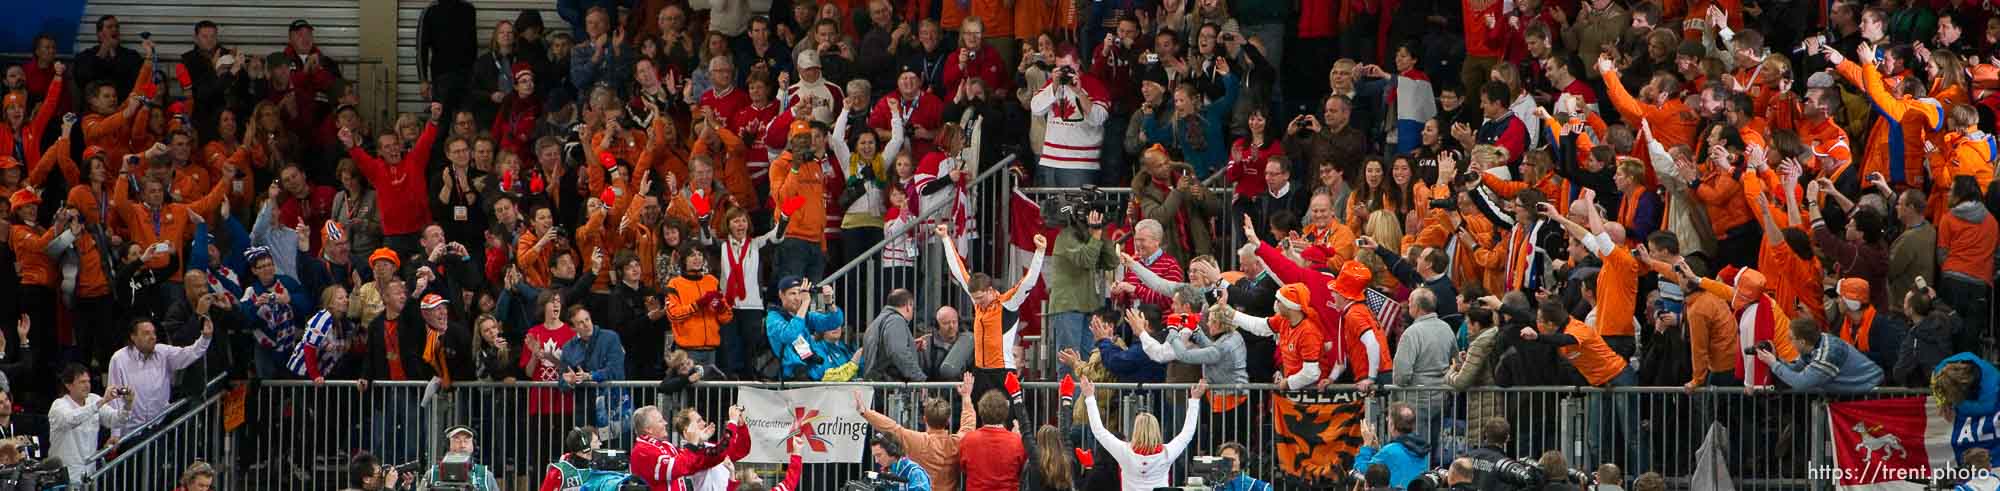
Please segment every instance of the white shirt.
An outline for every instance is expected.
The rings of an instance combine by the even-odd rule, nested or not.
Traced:
[[[1122,486],[1123,491],[1146,491],[1169,486],[1170,471],[1193,437],[1201,416],[1202,401],[1198,399],[1187,399],[1182,429],[1156,453],[1142,455],[1135,452],[1128,442],[1122,441],[1104,427],[1097,406],[1094,391],[1086,395],[1083,403],[1087,411],[1093,436],[1119,465]]]
[[[102,428],[117,426],[127,420],[128,412],[112,407],[101,395],[89,394],[80,406],[72,397],[64,396],[54,401],[49,411],[50,437],[50,455],[65,463],[72,483],[79,483],[95,467],[88,461],[98,450],[99,433]]]
[[[141,355],[135,348],[128,346],[115,352],[109,365],[107,385],[127,387],[134,391],[134,401],[128,406],[121,401],[114,401],[130,416],[120,425],[116,425],[113,436],[120,437],[162,416],[170,403],[173,373],[191,365],[202,357],[209,345],[211,339],[205,335],[188,347],[178,347],[159,343],[151,356]]]

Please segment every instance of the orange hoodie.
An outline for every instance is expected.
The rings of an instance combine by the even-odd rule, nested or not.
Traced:
[[[786,238],[803,240],[823,247],[824,228],[827,223],[824,179],[820,161],[796,162],[793,154],[788,151],[779,156],[772,164],[770,170],[772,184],[773,201],[780,204],[795,197],[803,200],[803,205],[791,217],[786,232]]]
[[[2000,226],[1996,226],[1995,218],[1986,211],[1983,205],[1977,202],[1964,202],[1953,207],[1938,223],[1938,247],[1945,256],[1939,271],[1946,273],[1960,273],[1990,285],[1993,272],[1993,255],[1996,245],[2000,240]]]

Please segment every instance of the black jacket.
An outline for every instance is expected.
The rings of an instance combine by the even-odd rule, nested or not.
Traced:
[[[1956,353],[1953,344],[1953,336],[1961,330],[1962,321],[1955,315],[1941,311],[1935,311],[1919,321],[1905,336],[1884,385],[1907,387],[1928,387],[1934,368],[1946,358]]]
[[[1274,315],[1273,307],[1279,285],[1273,275],[1266,274],[1248,281],[1239,281],[1230,285],[1227,289],[1230,305],[1238,311],[1262,318]],[[1276,336],[1256,336],[1239,330],[1243,337],[1246,354],[1246,369],[1251,383],[1269,383],[1275,371]]]
[[[417,33],[417,67],[420,79],[432,81],[434,94],[447,87],[439,87],[440,79],[449,76],[463,77],[468,74],[466,62],[478,56],[479,48],[476,32],[480,26],[476,18],[477,8],[464,0],[437,0],[423,10],[419,17]]]
[[[99,56],[100,45],[76,53],[73,78],[79,87],[86,87],[93,82],[104,81],[116,87],[117,96],[121,101],[132,91],[143,62],[143,56],[135,50],[121,45],[113,49],[114,54],[108,58]]]

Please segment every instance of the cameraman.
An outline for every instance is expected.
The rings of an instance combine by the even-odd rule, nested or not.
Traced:
[[[130,389],[114,385],[108,386],[106,390],[107,397],[91,393],[91,375],[81,364],[69,364],[59,376],[66,394],[52,403],[49,413],[51,429],[51,445],[50,454],[68,467],[72,484],[77,484],[92,471],[93,467],[89,460],[98,450],[99,434],[103,428],[120,425],[130,414],[110,404],[113,400],[122,400],[121,407],[130,407],[134,396]],[[117,439],[113,438],[110,444],[115,445]]]
[[[1089,315],[1103,305],[1107,292],[1103,290],[1103,277],[1121,264],[1116,243],[1104,239],[1104,216],[1099,210],[1091,209],[1084,213],[1080,224],[1076,212],[1088,207],[1088,203],[1073,202],[1063,205],[1063,215],[1056,219],[1062,226],[1049,259],[1045,275],[1050,295],[1044,311],[1049,312],[1051,334],[1056,352],[1073,349],[1084,359],[1089,359],[1092,350],[1089,328]],[[1058,377],[1070,374],[1070,367],[1058,363]]]
[[[382,465],[379,459],[374,455],[364,451],[358,453],[351,458],[348,467],[350,486],[342,489],[344,491],[376,491],[396,489],[399,481],[409,483],[398,470]]]
[[[468,426],[453,426],[446,431],[449,446],[446,453],[446,458],[464,455],[469,461],[476,448],[476,435]],[[469,482],[459,484],[470,487],[452,489],[466,489],[478,491],[497,491],[501,488],[497,486],[494,476],[486,466],[474,463],[467,474]],[[441,483],[442,461],[430,467],[417,488],[427,490],[447,483]]]
[[[579,489],[584,485],[588,470],[592,468],[592,457],[601,444],[595,432],[581,427],[572,430],[564,437],[563,444],[565,453],[559,460],[549,465],[541,482],[539,489],[544,491],[560,489]]]
[[[871,445],[871,455],[884,480],[901,484],[895,488],[899,491],[928,491],[932,490],[930,477],[923,468],[907,457],[893,439],[877,434]]]
[[[1037,179],[1042,186],[1077,187],[1095,182],[1100,165],[1099,158],[1105,127],[1110,111],[1109,91],[1094,78],[1080,72],[1077,56],[1067,55],[1056,59],[1051,81],[1034,95],[1030,102],[1030,108],[1035,117],[1045,119],[1046,124]]]

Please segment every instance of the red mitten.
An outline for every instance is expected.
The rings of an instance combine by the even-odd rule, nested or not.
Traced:
[[[792,216],[795,212],[803,207],[805,203],[803,196],[792,196],[781,201],[779,207],[782,214],[787,217]]]
[[[1071,404],[1074,399],[1076,389],[1073,376],[1065,375],[1059,380],[1059,394],[1063,404]]]
[[[1023,392],[1018,375],[1014,372],[1010,372],[1006,374],[1003,385],[1011,400],[1018,403],[1023,401]]]
[[[1094,458],[1091,450],[1083,448],[1075,448],[1074,450],[1077,460],[1085,470],[1094,467]]]

